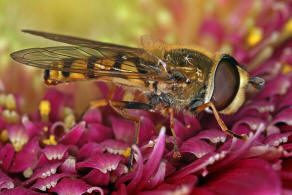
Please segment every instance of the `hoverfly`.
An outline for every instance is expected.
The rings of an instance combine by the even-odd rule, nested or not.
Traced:
[[[154,40],[147,37],[142,40],[143,48],[136,48],[101,42],[68,36],[43,32],[24,30],[24,32],[64,43],[70,44],[70,46],[64,46],[26,49],[12,53],[11,57],[16,61],[31,66],[37,67],[45,70],[44,77],[45,82],[50,85],[55,85],[61,83],[85,80],[98,80],[112,83],[118,85],[139,90],[143,92],[147,98],[147,102],[114,101],[110,98],[91,102],[92,107],[109,105],[121,115],[127,119],[135,122],[135,128],[134,143],[138,144],[138,138],[140,126],[140,119],[128,114],[125,109],[132,109],[155,110],[162,108],[168,112],[170,116],[170,129],[175,139],[174,146],[174,156],[179,158],[179,154],[174,127],[174,109],[181,111],[186,109],[193,113],[198,113],[206,109],[212,110],[219,125],[223,131],[236,138],[245,139],[246,135],[238,135],[228,129],[220,117],[219,113],[227,114],[231,114],[235,112],[241,107],[245,100],[245,94],[248,87],[253,87],[260,90],[264,84],[264,80],[258,77],[250,77],[247,71],[231,56],[227,54],[213,54],[193,46],[175,45],[168,45],[160,41]]]

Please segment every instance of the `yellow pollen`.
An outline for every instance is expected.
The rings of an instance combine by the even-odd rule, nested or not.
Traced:
[[[25,178],[29,178],[33,175],[33,171],[30,167],[28,168],[27,169],[23,171],[23,175]]]
[[[285,24],[284,29],[284,31],[287,33],[292,33],[292,19],[291,19]]]
[[[290,73],[292,70],[292,66],[288,64],[283,64],[281,73],[284,75]]]
[[[2,106],[6,105],[6,101],[7,95],[5,94],[0,94],[0,106]]]
[[[74,126],[75,122],[75,118],[74,114],[70,114],[66,116],[64,120],[65,124],[68,129],[70,129]]]
[[[46,127],[43,127],[43,129],[46,133],[48,130],[48,126],[44,126]]]
[[[16,108],[16,101],[14,95],[10,94],[8,94],[6,98],[6,108],[10,110],[15,110]]]
[[[42,118],[43,121],[48,121],[48,118],[51,108],[50,102],[46,100],[42,100],[44,101],[41,101],[39,106],[40,114]]]
[[[54,135],[50,135],[48,139],[44,139],[43,142],[45,145],[57,145],[57,143],[55,139],[55,136]]]
[[[15,152],[20,152],[25,144],[27,143],[27,140],[14,140],[16,141],[12,141],[12,144],[14,148]]]
[[[4,143],[8,141],[9,139],[8,131],[5,129],[1,131],[0,138],[2,143]]]
[[[64,107],[62,111],[62,118],[64,119],[67,115],[72,114],[74,114],[73,110],[69,107]]]
[[[15,123],[17,123],[19,121],[19,117],[18,113],[14,110],[9,110],[7,109],[3,111],[2,114],[2,115],[6,122],[10,124]]]
[[[263,34],[262,29],[259,28],[255,28],[255,27],[251,29],[248,35],[246,40],[248,45],[250,46],[254,46],[258,44],[262,39],[263,38]]]
[[[130,156],[131,151],[131,147],[127,147],[123,152],[122,155],[127,158]]]

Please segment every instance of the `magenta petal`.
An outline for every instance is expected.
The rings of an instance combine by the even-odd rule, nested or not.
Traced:
[[[96,109],[97,108],[94,108],[87,110],[83,117],[83,121],[85,121],[87,123],[101,123],[102,121],[102,116],[100,110]]]
[[[82,122],[78,124],[74,127],[66,134],[60,139],[60,143],[62,143],[66,145],[68,145],[73,144],[71,145],[77,144],[77,143],[85,130],[85,124],[86,123]]]
[[[93,191],[97,191],[102,195],[104,194],[102,189],[97,187],[92,187],[83,181],[79,179],[75,179],[63,178],[53,189],[52,187],[50,191],[54,192],[58,194],[79,195],[86,193],[92,193]]]
[[[244,117],[240,120],[239,120],[233,125],[232,130],[236,131],[241,124],[245,124],[249,126],[252,130],[257,130],[260,124],[265,124],[265,121],[258,117]]]
[[[107,153],[101,154],[98,153],[86,160],[77,164],[77,168],[80,168],[85,167],[98,169],[100,171],[105,174],[106,173],[109,171],[112,171],[116,169],[119,163],[122,158],[121,156]]]
[[[281,184],[280,179],[277,173],[273,169],[270,164],[263,160],[259,159],[249,159],[247,160],[243,160],[237,163],[227,170],[220,172],[220,174],[216,175],[216,179],[212,180],[206,184],[201,187],[209,190],[218,194],[227,194],[234,195],[232,194],[245,195],[247,194],[252,195],[281,195]]]
[[[6,129],[6,122],[2,115],[1,113],[0,117],[0,129],[2,130]],[[1,106],[0,109],[0,114],[1,112],[2,114]]]
[[[174,181],[175,182],[171,184],[165,183],[162,184],[156,188],[157,190],[166,191],[164,190],[171,191],[177,191],[179,195],[180,189],[183,194],[184,194],[185,190],[189,191],[188,192],[195,186],[198,181],[198,178],[196,176],[192,175],[188,175],[178,180]]]
[[[148,141],[149,141],[149,140],[152,136],[156,135],[156,131],[155,126],[152,121],[148,118],[144,117],[141,117],[141,122],[139,138],[139,145],[144,143]]]
[[[282,122],[282,123],[286,123],[288,125],[292,125],[292,108],[287,108],[281,111],[275,116],[273,120],[270,124],[270,125],[274,125],[274,124]]]
[[[274,146],[278,146],[282,144],[282,143],[286,143],[288,141],[288,137],[292,135],[292,132],[288,132],[284,133],[274,134],[268,136],[265,140],[264,143]]]
[[[109,87],[105,82],[97,81],[96,84],[99,88],[99,90],[103,93],[101,93],[105,99],[106,98],[108,97],[109,90],[110,91]]]
[[[176,195],[176,194],[180,195],[184,195],[191,194],[192,188],[192,186],[181,186],[177,187],[173,185],[168,185],[168,190],[165,186],[165,189],[161,190],[160,189],[156,190],[144,191],[139,193],[139,195],[167,195],[172,194]],[[200,195],[199,193],[198,195]]]
[[[292,91],[290,87],[290,90],[288,90],[287,94],[284,95],[282,99],[281,97],[281,101],[277,102],[279,103],[277,107],[279,109],[283,108],[284,107],[290,107],[288,106],[292,105]]]
[[[213,153],[207,154],[201,158],[188,165],[177,171],[177,172],[167,179],[168,184],[169,183],[173,183],[178,180],[190,174],[196,173],[196,172],[200,171],[205,170],[207,166],[214,164],[215,162],[225,158],[226,154],[225,150],[220,153]]]
[[[99,144],[93,142],[89,142],[91,143],[88,143],[82,146],[83,147],[79,150],[78,155],[78,160],[83,160],[91,156],[93,155],[91,154],[102,153],[104,150],[103,146],[102,146]]]
[[[233,119],[234,121],[239,120],[240,120],[244,117],[249,116],[256,116],[263,117],[264,112],[265,113],[269,113],[274,111],[275,110],[275,106],[274,103],[266,100],[260,99],[261,100],[254,101],[247,105],[243,107],[235,114]]]
[[[20,187],[17,187],[17,188],[6,190],[2,192],[2,194],[9,195],[44,195],[44,193],[39,193],[32,190]]]
[[[87,175],[83,177],[84,180],[91,185],[102,186],[107,186],[109,184],[110,180],[110,176],[109,172],[105,173],[105,174],[100,171],[96,169],[94,169],[90,171]]]
[[[65,173],[70,173],[75,174],[76,172],[76,159],[73,157],[69,156],[63,163],[60,167],[60,170]]]
[[[133,142],[134,130],[134,123],[120,118],[113,117],[111,118],[112,124],[112,126],[114,133],[116,139],[121,140],[127,143],[131,143]]]
[[[48,160],[61,160],[64,156],[65,152],[68,150],[69,146],[61,145],[63,144],[59,144],[55,146],[50,146],[50,145],[45,147],[43,150],[44,155],[45,155]]]
[[[13,146],[9,145],[11,144],[6,144],[2,149],[1,147],[0,156],[0,160],[2,163],[1,162],[1,167],[4,171],[8,171],[9,167],[10,168],[13,158],[14,154],[14,150]]]
[[[8,129],[8,133],[9,139],[12,144],[17,143],[23,143],[23,145],[28,142],[29,138],[29,136],[28,134],[22,125],[18,124],[13,125],[9,126],[8,125],[7,131]],[[16,144],[19,145],[21,144]]]
[[[112,193],[112,195],[127,195],[128,194],[126,188],[127,187],[123,184],[121,184],[118,189],[118,190]]]
[[[278,61],[274,59],[269,59],[271,60],[268,60],[262,65],[255,69],[253,72],[254,75],[265,75],[265,79],[271,79],[278,75],[280,72],[282,68],[282,65]]]
[[[108,85],[104,82],[96,82],[97,85],[102,93],[104,98],[107,98],[109,94],[110,90]],[[121,100],[123,97],[124,92],[121,87],[117,87],[115,90],[113,100]]]
[[[52,175],[56,174],[57,170],[57,169],[61,164],[61,162],[54,162],[56,163],[46,164],[43,166],[35,170],[35,171],[33,175],[30,179],[25,182],[27,184],[28,184],[35,180],[39,178],[42,178],[43,179]]]
[[[196,139],[206,139],[212,142],[213,143],[225,142],[227,136],[226,133],[225,134],[222,130],[214,129],[207,129],[209,130],[200,131],[200,133],[194,137],[198,138]]]
[[[219,44],[223,41],[225,33],[224,34],[224,29],[225,29],[221,23],[216,19],[218,18],[209,18],[202,22],[201,26],[199,31],[201,36],[208,36],[216,39],[217,43],[218,44]]]
[[[90,123],[92,124],[88,124],[87,130],[84,133],[79,143],[82,145],[83,144],[90,142],[100,142],[108,139],[112,139],[114,136],[113,137],[113,132],[111,128],[107,127],[97,123]]]
[[[283,154],[283,149],[280,147],[275,147],[267,145],[257,145],[259,146],[254,146],[250,148],[246,155],[243,157],[247,158],[251,158],[255,157],[268,160],[275,160],[281,158],[281,157]]]
[[[125,179],[127,179],[130,177],[128,176],[133,177],[130,183],[128,184],[127,189],[128,192],[131,192],[135,190],[135,188],[137,185],[141,180],[143,172],[144,165],[143,162],[143,157],[141,153],[139,148],[135,145],[134,144],[133,148],[137,154],[136,158],[137,164],[136,162],[136,167],[133,173],[130,173],[121,178],[116,184],[117,185],[120,183],[118,182],[123,182],[123,180],[128,181]]]
[[[175,181],[173,184],[182,186],[185,185],[195,186],[195,185],[198,181],[198,177],[193,175],[188,175],[184,177],[179,180]]]
[[[62,112],[62,108],[66,105],[67,106],[71,106],[73,102],[73,99],[68,95],[63,94],[60,92],[54,89],[49,89],[46,94],[45,94],[43,99],[49,101],[51,106],[50,117],[50,121],[56,121],[60,119],[61,117]]]
[[[186,113],[182,116],[184,117],[184,121],[185,125],[189,132],[188,131],[189,135],[187,136],[191,136],[196,132],[201,129],[201,127],[200,123],[196,117],[187,113]]]
[[[213,146],[205,142],[206,141],[196,139],[196,137],[192,138],[191,138],[186,141],[184,141],[182,145],[179,149],[179,151],[183,153],[185,152],[193,154],[198,158],[200,158],[208,153],[213,152],[216,150],[215,146]]]
[[[119,164],[116,170],[114,170],[111,174],[111,176],[116,175],[114,176],[120,177],[120,176],[129,172],[128,168],[125,164],[119,163]]]
[[[53,187],[55,187],[58,181],[62,178],[68,175],[61,173],[63,174],[56,174],[49,176],[45,178],[41,178],[37,179],[35,184],[31,187],[37,189],[38,189],[42,191],[46,191]]]
[[[43,99],[49,101],[50,103],[51,110],[49,115],[50,121],[55,121],[60,119],[61,117],[62,112],[62,108],[66,105],[70,106],[73,103],[72,100],[71,96],[62,94],[62,93],[54,89],[49,89],[46,94],[45,94]]]
[[[257,98],[265,98],[270,97],[276,95],[282,95],[286,93],[288,88],[290,85],[290,83],[287,77],[283,76],[279,76],[274,79],[269,81],[265,86],[264,90],[261,91],[260,94],[258,94]]]
[[[15,155],[14,160],[10,169],[11,172],[21,172],[28,168],[30,168],[34,169],[37,164],[39,156],[39,153],[40,149],[38,143],[38,141],[35,137],[35,139],[33,139],[23,147],[23,149]]]
[[[22,121],[23,123],[23,127],[24,125],[25,129],[29,136],[31,138],[35,136],[38,136],[43,132],[39,130],[43,129],[45,129],[43,128],[47,125],[46,123],[38,122],[34,122],[30,121],[27,117],[23,117]]]
[[[143,170],[143,174],[141,182],[140,182],[136,188],[137,188],[137,190],[144,188],[147,182],[148,183],[150,178],[157,170],[159,165],[164,151],[165,145],[165,129],[166,128],[162,127],[156,143],[152,152],[148,160],[144,166]]]
[[[14,184],[12,179],[5,174],[5,173],[0,170],[0,191],[4,189],[9,189],[14,188]]]
[[[147,182],[147,183],[144,187],[144,189],[151,189],[155,187],[163,182],[166,174],[166,162],[164,162],[162,161],[159,166],[157,171],[151,178],[149,182]]]
[[[184,140],[194,135],[195,133],[195,131],[189,131],[191,130],[190,128],[186,128],[183,123],[182,124],[179,120],[175,120],[174,127],[177,137],[178,137],[182,140]]]
[[[107,140],[105,141],[101,143],[100,143],[103,147],[104,145],[105,151],[107,151],[109,153],[114,154],[118,154],[122,155],[125,149],[129,147],[129,144],[126,144],[125,142],[117,140]]]

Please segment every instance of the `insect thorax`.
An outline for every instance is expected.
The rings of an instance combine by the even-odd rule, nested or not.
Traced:
[[[166,84],[162,82],[157,83],[157,91],[156,95],[162,95],[165,101],[171,106],[181,110],[187,107],[196,105],[197,107],[199,103],[203,104],[206,91],[205,90],[207,83],[209,73],[214,62],[206,55],[199,51],[185,48],[178,48],[164,51],[163,59],[166,63],[168,67],[168,72],[171,76],[170,75],[170,80],[175,81],[170,84]]]

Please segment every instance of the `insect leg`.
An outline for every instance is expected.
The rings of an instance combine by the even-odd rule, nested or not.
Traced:
[[[100,99],[102,100],[99,100],[91,102],[91,106],[94,107],[98,107],[103,106],[110,105],[113,110],[114,110],[120,115],[124,118],[128,120],[133,121],[135,124],[134,131],[134,135],[133,144],[136,144],[136,146],[139,142],[140,126],[141,121],[139,117],[133,116],[127,113],[128,112],[124,109],[137,109],[148,110],[152,109],[153,106],[149,104],[138,102],[118,101],[104,99]],[[129,160],[129,166],[128,164],[129,169],[130,169],[133,163],[133,159],[134,157],[133,153],[134,151],[132,147],[131,150]]]
[[[109,105],[119,114],[124,118],[128,120],[133,121],[135,125],[134,130],[134,135],[133,144],[136,144],[136,146],[139,142],[140,124],[141,122],[140,118],[130,115],[124,110],[121,107],[122,103],[125,106],[124,102],[110,101],[109,100]],[[134,155],[134,151],[132,147],[130,152],[128,168],[130,169],[132,167]],[[118,108],[119,107],[121,108]]]
[[[239,135],[233,132],[227,128],[227,127],[221,118],[216,108],[212,102],[207,102],[209,103],[206,103],[200,106],[196,109],[196,113],[198,113],[204,110],[205,108],[210,107],[213,111],[215,117],[221,129],[225,132],[233,137],[237,137],[236,138],[245,140],[247,139],[247,135],[243,134],[244,135]]]
[[[115,90],[116,89],[116,85],[112,85],[112,87],[111,87],[108,95],[106,99],[102,99],[91,101],[90,102],[90,103],[84,111],[82,112],[81,117],[82,119],[87,110],[91,108],[103,107],[107,105],[108,105],[109,100],[113,99]]]
[[[138,117],[128,114],[126,110],[124,110],[124,108],[129,109],[137,109],[148,110],[152,109],[153,105],[137,102],[119,101],[111,101],[110,99],[109,104],[118,114],[119,114],[124,118],[128,120],[136,122],[135,123],[134,136],[133,143],[137,145],[138,145],[139,141],[140,127],[141,120]],[[133,163],[133,159],[134,157],[133,153],[134,151],[132,147],[131,146],[131,150],[129,159],[129,163],[128,168],[130,169]]]
[[[176,158],[180,158],[181,156],[180,152],[178,151],[178,147],[176,134],[174,128],[174,109],[170,107],[169,109],[168,107],[168,111],[170,116],[170,127],[172,134],[174,138],[174,152],[173,157]]]

